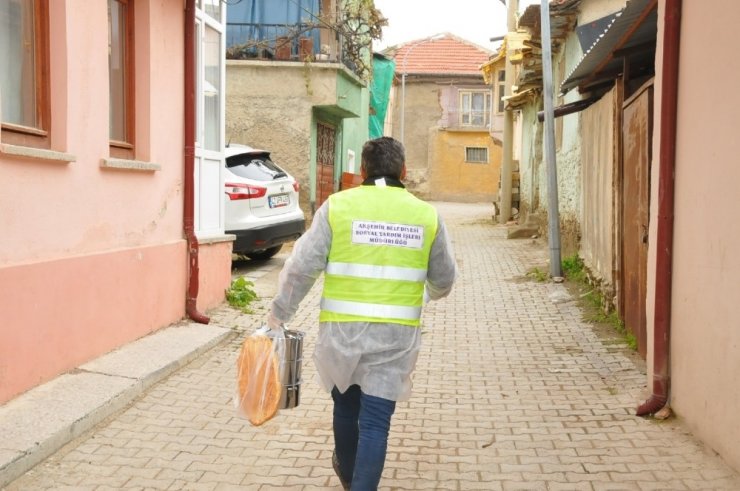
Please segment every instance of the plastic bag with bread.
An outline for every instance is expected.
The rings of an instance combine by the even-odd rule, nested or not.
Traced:
[[[279,369],[284,349],[284,335],[281,331],[267,330],[263,328],[246,338],[242,346],[237,362],[237,392],[235,400],[238,414],[248,419],[252,425],[259,426],[273,417],[277,413],[282,391]]]

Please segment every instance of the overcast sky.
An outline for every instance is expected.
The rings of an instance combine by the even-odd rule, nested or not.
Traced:
[[[500,43],[490,43],[489,38],[506,34],[506,8],[500,0],[375,0],[375,5],[389,21],[389,25],[383,28],[383,39],[374,45],[375,50],[380,51],[386,47],[444,32],[449,32],[491,50],[496,49]],[[527,5],[541,2],[538,0],[519,0],[520,10]]]

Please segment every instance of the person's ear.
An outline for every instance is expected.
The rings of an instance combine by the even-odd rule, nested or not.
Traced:
[[[363,165],[361,165],[361,174],[360,174],[362,179],[364,180],[367,178],[367,174],[366,167]]]
[[[405,162],[402,167],[400,175],[400,179],[398,180],[404,180],[406,176],[406,167]]]

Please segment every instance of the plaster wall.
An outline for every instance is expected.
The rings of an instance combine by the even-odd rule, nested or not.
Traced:
[[[580,224],[582,203],[581,184],[581,142],[583,129],[580,112],[556,118],[554,127],[556,168],[558,188],[558,197],[561,231],[561,252],[563,256],[577,252],[581,236]],[[548,204],[548,172],[543,140],[545,136],[544,125],[537,120],[537,112],[543,110],[544,101],[541,95],[525,105],[522,110],[522,140],[520,166],[521,207],[525,215],[530,216],[541,225],[543,232],[547,232],[546,219]],[[553,105],[557,106],[578,100],[582,97],[574,90],[563,96],[559,96],[558,89],[562,80],[578,62],[582,54],[575,32],[571,32],[567,37],[562,47],[553,58],[553,86],[555,90]]]
[[[312,148],[315,137],[314,107],[327,108],[321,111],[338,130],[336,169],[346,162],[348,149],[355,151],[358,170],[361,146],[367,138],[367,109],[369,102],[367,90],[354,80],[349,80],[342,74],[343,66],[338,64],[226,60],[226,140],[268,150],[273,160],[295,177],[301,185],[300,204],[304,212],[309,212],[315,181],[312,168],[316,153]]]
[[[524,106],[520,112],[521,126],[521,144],[517,145],[520,149],[519,169],[520,173],[520,206],[525,215],[536,213],[540,208],[542,201],[540,183],[544,174],[544,165],[542,161],[542,137],[543,125],[537,122],[537,112],[538,108],[536,103],[529,103]]]
[[[0,268],[0,297],[3,303],[4,320],[0,325],[0,403],[106,352],[149,333],[182,317],[184,310],[184,286],[187,278],[185,242],[176,241],[154,246],[121,249],[97,254],[86,254],[49,261]]]
[[[350,150],[354,155],[354,173],[359,174],[360,170],[362,146],[368,140],[369,124],[368,111],[364,111],[360,117],[354,118],[346,118],[342,120],[341,168],[339,171],[349,171]],[[363,88],[359,91],[360,97],[358,107],[369,108],[370,100],[369,89]],[[337,164],[338,169],[341,166]]]
[[[740,256],[734,252],[740,236],[740,223],[736,217],[740,204],[736,186],[740,178],[740,169],[736,164],[740,143],[735,133],[736,109],[740,103],[740,96],[735,89],[740,81],[740,59],[733,54],[735,24],[740,15],[740,4],[732,0],[717,0],[710,11],[699,2],[683,2],[679,70],[676,151],[671,330],[671,405],[697,436],[715,450],[734,468],[740,470],[740,427],[737,423],[737,411],[740,406],[740,385],[736,382],[740,369],[740,325],[736,309],[740,299]],[[655,129],[660,128],[660,101],[662,84],[663,24],[665,1],[661,0],[659,6]],[[655,228],[659,180],[657,172],[660,152],[660,138],[654,138],[650,244],[655,244]],[[648,333],[653,334],[655,249],[651,248],[649,257],[648,298]],[[706,91],[706,75],[696,66],[723,66],[723,76],[715,79],[711,94]],[[712,94],[723,94],[722,104],[713,103]],[[700,40],[713,39],[712,49],[707,49]],[[649,335],[649,354],[652,350],[652,335]]]
[[[410,83],[407,79],[405,94],[405,101],[401,101],[400,88],[396,95],[400,98],[394,108],[393,130],[392,137],[400,140],[400,112],[405,106],[404,127],[404,142],[406,153],[406,162],[407,170],[406,185],[410,191],[424,198],[428,197],[432,191],[429,176],[430,169],[429,150],[430,143],[429,136],[429,130],[436,127],[442,115],[442,108],[439,98],[439,85],[432,83]]]
[[[270,151],[272,159],[297,179],[301,186],[300,201],[301,208],[305,211],[309,210],[310,186],[311,137],[312,108],[314,104],[332,104],[336,99],[336,78],[334,72],[313,70],[301,63],[273,62],[258,62],[227,60],[226,73],[226,141],[245,144]]]
[[[430,130],[430,158],[433,163],[431,171],[430,188],[430,199],[442,201],[475,202],[493,202],[497,195],[498,183],[500,179],[500,169],[502,154],[502,147],[494,143],[487,130],[478,132],[458,131]],[[488,149],[488,163],[471,163],[465,161],[466,147],[484,147]]]
[[[51,128],[67,127],[53,134],[52,149],[67,152],[76,157],[72,163],[54,163],[37,159],[19,158],[0,153],[3,177],[0,181],[0,222],[3,232],[0,238],[0,266],[58,258],[124,247],[146,246],[180,239],[182,235],[182,164],[183,132],[180,126],[141,124],[152,129],[149,138],[137,141],[136,158],[149,156],[149,161],[161,165],[161,171],[148,172],[101,168],[101,160],[110,157],[108,131],[108,53],[100,46],[107,46],[107,8],[105,4],[91,4],[88,9],[66,8],[69,1],[51,2],[51,60],[51,100],[58,101],[62,110],[52,114]],[[183,23],[171,20],[184,17],[179,5],[165,2],[149,7],[148,29],[157,31],[156,42],[138,47],[153,53],[140,56],[137,72],[155,71],[149,76],[140,73],[139,79],[151,80],[150,84],[157,97],[151,98],[152,115],[165,115],[174,122],[183,118],[182,57],[172,57],[172,52],[182,52]]]
[[[200,312],[205,312],[220,305],[225,300],[225,291],[231,285],[232,251],[232,241],[230,237],[220,240],[200,241],[199,248],[199,288],[197,300],[197,307]]]
[[[580,222],[581,208],[581,149],[582,133],[591,130],[581,126],[581,113],[574,113],[556,119],[556,156],[558,180],[558,197],[561,220]],[[579,62],[582,53],[575,32],[571,32],[568,36],[563,47],[556,56],[554,63],[553,86],[558,88],[566,75]],[[581,96],[575,91],[571,91],[563,97],[556,98],[555,105],[560,105],[580,100]]]
[[[582,177],[582,195],[583,203],[580,222],[582,236],[580,253],[589,270],[603,282],[614,285],[613,273],[614,203],[614,192],[613,188],[615,164],[614,159],[616,103],[616,89],[612,89],[597,102],[582,112],[581,121],[584,131],[581,149]]]
[[[588,1],[581,3],[582,7],[580,13],[579,11],[578,23],[580,25],[596,20],[619,11],[627,4],[626,0],[606,0]]]
[[[50,56],[51,150],[74,155],[69,163],[33,157],[19,157],[0,152],[0,286],[0,307],[6,315],[0,329],[0,402],[114,348],[182,318],[187,270],[183,225],[183,60],[184,13],[180,2],[153,2],[144,4],[136,11],[136,120],[135,159],[159,165],[160,171],[103,168],[101,162],[109,157],[107,11],[105,2],[92,2],[82,10],[71,0],[50,1]],[[209,274],[211,264],[201,260],[201,273]],[[154,124],[163,118],[176,124]]]

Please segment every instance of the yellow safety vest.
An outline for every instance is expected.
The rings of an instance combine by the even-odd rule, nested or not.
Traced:
[[[391,323],[419,326],[430,251],[437,232],[437,213],[434,207],[420,200],[404,189],[399,187],[363,185],[359,187],[333,194],[329,199],[329,222],[332,232],[332,242],[326,267],[320,317],[321,322],[368,322]]]

